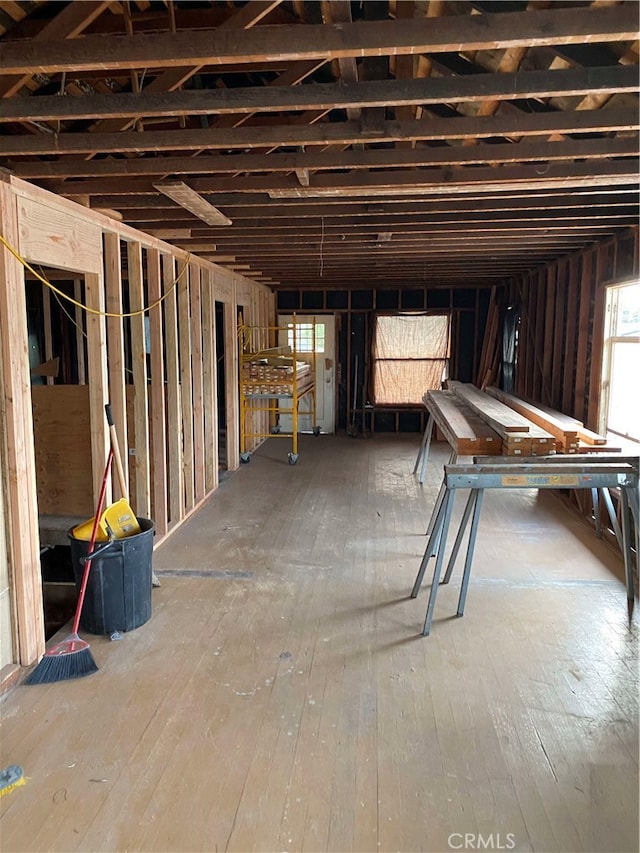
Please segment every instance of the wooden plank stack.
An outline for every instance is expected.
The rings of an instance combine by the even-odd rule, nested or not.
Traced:
[[[606,438],[584,428],[581,422],[571,417],[538,404],[535,405],[499,389],[491,387],[487,389],[487,393],[527,418],[539,427],[551,433],[555,438],[557,452],[570,454],[581,452],[593,452],[598,447],[606,447]],[[614,451],[619,448],[607,448]]]
[[[245,395],[256,396],[291,396],[293,392],[294,369],[292,358],[279,359],[265,358],[247,362],[242,365],[242,390]],[[311,365],[305,362],[296,362],[296,378],[299,393],[311,383]]]
[[[501,438],[490,426],[451,391],[428,391],[423,398],[424,404],[451,447],[460,455],[499,455],[503,452]]]
[[[582,423],[571,417],[541,405],[535,405],[494,387],[488,387],[485,393],[472,384],[449,380],[445,391],[430,391],[424,395],[423,402],[449,444],[460,455],[548,456],[556,453],[618,452],[621,448],[608,446],[604,437],[584,428]]]
[[[518,411],[501,401],[477,389],[474,385],[450,381],[449,385],[457,396],[480,417],[495,430],[502,440],[502,454],[509,456],[527,456],[548,455],[556,452],[556,444],[554,436]]]

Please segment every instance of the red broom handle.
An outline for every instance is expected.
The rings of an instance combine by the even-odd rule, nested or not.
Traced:
[[[97,511],[94,520],[90,541],[88,555],[85,561],[84,571],[71,633],[77,635],[91,564],[91,555],[94,549],[105,497],[108,476],[113,456],[113,449],[110,447],[102,482]]]

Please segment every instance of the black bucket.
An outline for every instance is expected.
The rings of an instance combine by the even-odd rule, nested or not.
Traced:
[[[132,630],[146,623],[151,618],[152,574],[152,564],[154,525],[153,521],[138,517],[141,533],[124,538],[115,539],[108,543],[96,543],[95,552],[97,556],[92,559],[80,622],[82,630],[93,634],[109,635],[117,631],[124,632]],[[70,530],[68,534],[76,586],[79,593],[90,542],[76,539]]]

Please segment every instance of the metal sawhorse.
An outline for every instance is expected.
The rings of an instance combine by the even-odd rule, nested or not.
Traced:
[[[423,636],[429,636],[444,559],[453,506],[455,491],[460,488],[471,489],[442,582],[448,583],[470,518],[471,525],[456,615],[461,617],[464,611],[484,491],[497,488],[596,489],[619,488],[622,502],[622,524],[621,535],[627,593],[630,611],[633,607],[634,598],[632,520],[635,530],[636,560],[640,554],[639,493],[639,479],[640,457],[601,457],[596,460],[591,455],[577,456],[536,457],[496,462],[495,457],[477,457],[474,465],[445,465],[442,487],[444,491],[443,500],[435,505],[430,524],[430,535],[411,594],[412,599],[418,596],[429,558],[437,556],[423,630]]]

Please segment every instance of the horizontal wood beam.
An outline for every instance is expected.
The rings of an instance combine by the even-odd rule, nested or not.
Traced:
[[[639,91],[640,85],[636,67],[619,65],[613,67],[486,74],[439,78],[307,85],[286,87],[274,86],[144,93],[121,93],[83,97],[42,96],[15,98],[3,105],[0,122],[39,120],[61,120],[91,118],[142,118],[154,116],[205,115],[254,113],[261,111],[278,111],[423,105],[475,101],[489,98],[494,101],[524,98],[582,95],[596,92],[607,94]]]
[[[422,167],[428,166],[602,158],[606,157],[633,156],[638,153],[638,138],[634,137],[573,140],[552,142],[532,141],[496,144],[482,143],[472,147],[462,147],[334,151],[314,152],[295,154],[284,153],[227,155],[191,157],[163,157],[103,160],[64,160],[57,162],[17,162],[11,165],[13,174],[24,179],[139,176],[252,172],[297,172],[301,170],[317,170]]]
[[[463,227],[474,230],[486,227],[518,227],[523,226],[547,228],[560,227],[589,227],[593,225],[634,221],[637,214],[637,206],[630,206],[621,210],[608,211],[602,207],[589,212],[579,210],[518,212],[520,211],[494,212],[490,211],[435,214],[424,212],[402,218],[379,216],[372,222],[354,217],[345,217],[339,222],[322,222],[316,219],[302,226],[295,217],[278,220],[277,225],[266,218],[234,220],[236,227],[225,232],[214,231],[185,213],[168,211],[161,217],[145,217],[144,211],[134,217],[127,217],[127,222],[137,227],[168,227],[165,223],[170,222],[171,227],[191,227],[196,237],[200,233],[215,234],[216,239],[224,240],[243,239],[240,235],[264,236],[269,239],[289,230],[294,231],[294,238],[307,239],[324,235],[326,241],[347,235],[347,239],[353,236],[367,235],[374,238],[383,230],[393,235],[404,232],[415,235],[431,232],[433,228]]]
[[[190,64],[223,66],[229,63],[308,59],[451,52],[506,48],[520,46],[546,46],[581,43],[587,40],[601,43],[636,40],[639,35],[636,3],[624,3],[613,7],[563,9],[555,8],[523,12],[473,15],[305,26],[298,38],[292,38],[291,26],[279,25],[241,30],[225,30],[105,37],[89,36],[67,42],[8,42],[0,45],[0,72],[7,74],[78,72],[98,68],[106,70],[180,66]]]
[[[546,190],[541,193],[509,192],[477,195],[474,199],[432,197],[428,198],[375,200],[371,202],[361,199],[285,200],[275,203],[262,194],[215,194],[214,201],[222,207],[232,207],[235,218],[245,218],[254,216],[285,217],[330,217],[338,219],[343,216],[365,216],[374,218],[378,215],[403,215],[418,212],[430,212],[528,209],[569,208],[609,207],[639,203],[640,197],[637,187],[620,187],[605,191],[580,188],[569,196],[561,190]],[[142,210],[151,215],[173,207],[168,200],[158,195],[145,194],[101,196],[100,206],[132,211]],[[156,193],[151,186],[149,193]]]
[[[534,189],[544,187],[602,186],[637,183],[638,161],[636,157],[623,160],[602,160],[573,163],[561,163],[505,165],[467,169],[463,167],[342,173],[319,173],[312,176],[312,184],[309,188],[301,187],[295,176],[268,175],[263,177],[227,178],[192,178],[189,186],[198,193],[265,192],[273,199],[334,196],[392,194],[400,192],[416,195],[428,193],[461,193],[505,189],[516,186],[521,189]],[[113,193],[114,185],[107,181],[65,183],[55,187],[55,191],[63,195]],[[134,191],[130,180],[129,191]]]
[[[359,121],[347,121],[339,123],[327,122],[310,125],[290,124],[276,124],[272,126],[175,130],[107,133],[67,133],[42,136],[0,136],[0,157],[15,157],[40,154],[135,153],[148,151],[237,149],[276,146],[331,145],[347,145],[362,142],[362,129]],[[464,139],[482,137],[539,135],[638,130],[640,123],[637,110],[632,108],[566,112],[562,111],[527,115],[447,118],[424,121],[383,121],[377,134],[367,137],[367,143],[403,141]]]

